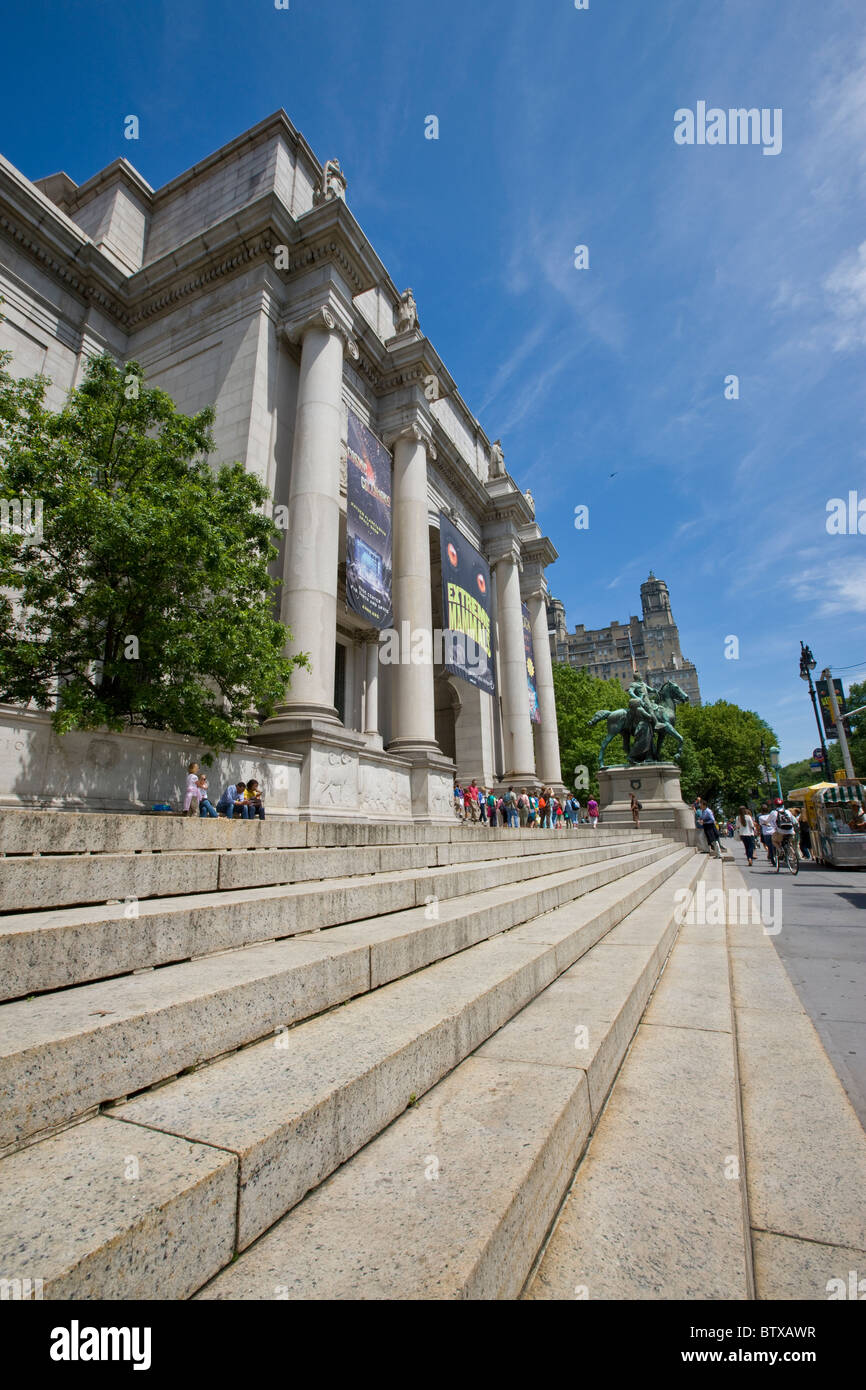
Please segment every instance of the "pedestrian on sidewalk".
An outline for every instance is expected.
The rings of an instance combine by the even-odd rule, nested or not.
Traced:
[[[772,839],[772,835],[775,828],[775,819],[770,810],[769,804],[765,802],[758,817],[758,821],[762,843],[767,853],[767,857],[771,866],[775,866],[775,850]]]
[[[507,819],[509,828],[519,828],[520,821],[519,816],[518,796],[513,787],[509,787],[505,800],[506,801]]]
[[[470,822],[477,823],[479,819],[479,789],[476,780],[473,778],[464,794],[469,815]]]
[[[520,828],[526,828],[529,819],[530,801],[526,788],[523,788],[518,801]]]
[[[721,854],[719,843],[719,836],[714,814],[706,800],[701,800],[701,823],[707,842],[710,853],[715,857],[721,859]]]
[[[637,799],[633,791],[630,796],[630,806],[634,827],[639,828],[640,822],[640,812],[642,808],[642,804]]]
[[[750,813],[746,807],[741,806],[739,812],[736,824],[736,835],[742,843],[749,867],[753,865],[756,833],[754,821]]]
[[[590,797],[587,804],[587,811],[590,824],[593,829],[597,828],[599,816],[599,806],[594,797]]]

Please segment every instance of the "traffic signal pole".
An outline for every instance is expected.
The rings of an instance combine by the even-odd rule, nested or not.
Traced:
[[[831,708],[842,755],[846,776],[854,781],[855,775],[842,716],[839,709],[837,697],[831,671],[826,667],[822,674],[822,679],[826,680]]]

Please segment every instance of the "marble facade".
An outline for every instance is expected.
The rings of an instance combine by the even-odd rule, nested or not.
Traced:
[[[286,515],[279,560],[281,617],[293,634],[289,650],[309,653],[310,671],[298,670],[276,714],[251,735],[251,744],[290,755],[298,807],[284,810],[305,819],[450,819],[452,776],[488,783],[561,784],[547,617],[547,570],[557,553],[536,522],[534,503],[509,476],[501,443],[489,441],[420,324],[413,291],[399,292],[349,209],[346,177],[335,159],[322,165],[282,110],[156,190],[123,158],[78,186],[63,172],[32,182],[0,158],[0,347],[13,350],[13,372],[50,376],[49,404],[57,408],[82,376],[89,355],[104,351],[140,363],[148,383],[165,389],[184,412],[215,406],[216,464],[239,459],[266,484],[274,508]],[[491,563],[497,693],[492,697],[448,673],[434,660],[386,666],[379,661],[379,632],[347,607],[345,591],[347,411],[352,410],[393,452],[393,623],[428,632],[442,623],[437,529],[442,511]],[[530,608],[542,724],[530,723],[521,604]],[[14,803],[16,792],[0,783],[0,803]]]

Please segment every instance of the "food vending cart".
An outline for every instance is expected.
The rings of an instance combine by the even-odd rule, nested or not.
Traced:
[[[858,781],[847,780],[839,783],[821,783],[789,792],[787,800],[801,806],[810,832],[813,857],[817,862],[836,867],[866,868],[866,833],[855,831],[852,826],[857,804],[866,808],[866,785]]]

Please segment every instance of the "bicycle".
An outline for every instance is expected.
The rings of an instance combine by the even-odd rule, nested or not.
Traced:
[[[778,874],[784,861],[792,875],[797,875],[799,870],[799,860],[794,835],[782,836],[781,844],[775,845],[776,856],[775,872]]]

